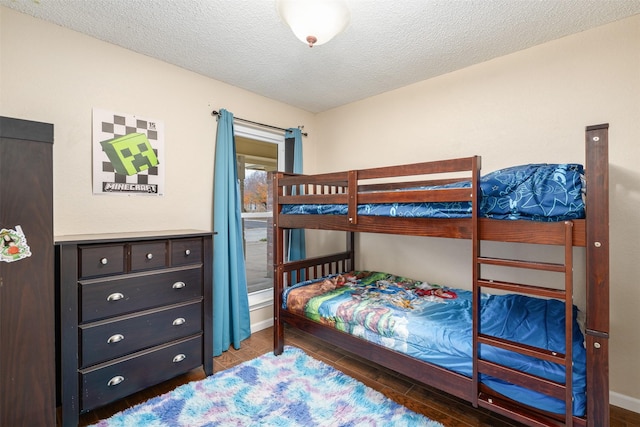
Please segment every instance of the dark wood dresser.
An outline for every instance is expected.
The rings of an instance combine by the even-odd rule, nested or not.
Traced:
[[[62,408],[62,422],[64,426],[77,426],[79,415],[201,366],[207,375],[213,374],[212,339],[212,275],[213,253],[211,232],[183,231],[152,233],[128,233],[56,237],[56,254],[60,341],[59,356],[59,398]]]
[[[49,124],[4,117],[0,117],[0,229],[5,230],[2,234],[0,272],[0,426],[55,426],[55,340],[53,214],[53,181],[52,158],[54,127]],[[24,242],[13,231],[23,230]]]

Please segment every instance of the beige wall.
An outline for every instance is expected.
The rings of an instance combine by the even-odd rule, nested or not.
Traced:
[[[54,217],[56,234],[191,228],[211,230],[213,159],[216,120],[209,115],[212,109],[226,108],[237,116],[284,127],[304,124],[310,136],[304,140],[306,171],[311,172],[356,168],[477,154],[483,155],[484,172],[519,163],[584,161],[584,126],[610,122],[611,202],[611,386],[613,403],[640,412],[640,331],[639,289],[633,280],[640,275],[640,236],[638,220],[640,171],[635,166],[640,153],[640,17],[635,17],[338,108],[316,116],[254,94],[0,7],[0,114],[55,123],[54,168]],[[166,130],[167,184],[164,198],[91,196],[91,110],[94,106],[164,120]],[[468,243],[448,240],[390,236],[362,236],[357,240],[363,251],[359,267],[385,270],[461,287],[469,287],[469,268],[455,257],[469,259]],[[335,244],[313,233],[310,237],[310,251]],[[532,251],[543,257],[549,251]]]
[[[0,8],[1,78],[0,115],[54,123],[54,226],[56,235],[117,231],[188,229],[212,230],[212,188],[216,122],[210,111],[225,108],[236,116],[287,128],[301,124],[313,135],[313,116],[303,111],[133,52],[27,16],[5,8]],[[165,123],[166,191],[163,197],[92,195],[91,174],[91,121],[93,107],[156,119]]]
[[[310,135],[304,143],[312,143],[314,130],[312,114],[124,49],[0,7],[0,115],[54,123],[54,234],[59,235],[94,233],[183,229],[212,230],[213,172],[216,127],[217,123],[210,111],[225,108],[236,116],[285,128],[303,124]],[[94,107],[161,120],[165,125],[166,188],[164,197],[92,195],[91,169],[92,111]],[[260,328],[272,325],[272,310],[267,307],[251,311],[252,327]]]
[[[405,163],[456,156],[481,155],[485,172],[516,164],[538,162],[584,162],[584,128],[588,125],[610,122],[611,292],[610,386],[614,403],[640,412],[640,287],[635,282],[640,275],[640,172],[637,164],[640,158],[640,15],[632,18],[549,43],[335,109],[318,116],[313,168],[318,172]],[[409,237],[368,235],[358,238],[363,255],[359,259],[359,268],[374,268],[469,289],[471,269],[469,242]],[[578,272],[584,265],[584,250],[576,250]],[[530,250],[533,256],[548,256],[548,248]],[[576,281],[584,281],[584,276],[577,273]],[[579,295],[577,303],[583,305],[583,295]]]

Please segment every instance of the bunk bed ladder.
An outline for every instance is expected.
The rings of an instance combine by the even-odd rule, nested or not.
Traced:
[[[573,252],[572,248],[573,224],[570,220],[556,225],[564,236],[564,261],[560,263],[552,263],[480,256],[480,244],[473,252],[474,264],[474,286],[473,311],[474,315],[473,338],[474,353],[473,368],[474,406],[482,406],[514,418],[514,413],[510,411],[508,403],[483,391],[479,378],[480,374],[484,374],[539,391],[545,394],[565,401],[564,425],[573,426],[572,383],[573,291]],[[564,301],[565,309],[565,353],[535,347],[481,333],[480,299],[482,287],[496,290]],[[559,364],[565,367],[565,384],[552,381],[492,362],[481,358],[480,345],[489,345]],[[560,289],[481,278],[482,265],[554,272],[564,274],[564,289]],[[521,421],[531,425],[558,425],[554,422],[544,421],[544,417],[521,417]]]

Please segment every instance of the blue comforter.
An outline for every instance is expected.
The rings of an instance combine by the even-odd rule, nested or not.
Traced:
[[[447,288],[381,272],[352,272],[323,279],[303,282],[287,289],[283,298],[283,308],[381,345],[470,377],[472,373],[472,292]],[[481,333],[565,354],[564,325],[564,302],[535,298],[516,294],[502,295],[483,294],[481,300]],[[565,366],[482,344],[480,348],[481,358],[561,383],[565,381]],[[480,381],[501,394],[540,409],[556,413],[564,413],[565,405],[563,401],[484,375]],[[577,310],[574,306],[573,347],[573,415],[582,416],[585,410],[586,370],[586,353],[583,343],[584,339],[576,321]]]
[[[584,218],[585,208],[583,200],[583,167],[578,164],[529,164],[502,169],[483,176],[480,182],[482,197],[480,207],[480,214],[485,217],[497,219],[545,221],[560,221]],[[371,216],[448,218],[470,217],[471,213],[471,202],[435,202],[423,203],[359,204],[358,215]],[[336,204],[304,204],[302,205],[283,205],[282,214],[302,214],[347,215],[348,205]],[[423,187],[417,189],[465,188],[471,186],[470,182],[460,182],[452,185]]]

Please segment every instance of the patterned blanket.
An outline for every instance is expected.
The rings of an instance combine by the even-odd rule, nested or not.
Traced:
[[[470,377],[472,373],[472,292],[449,288],[383,272],[355,271],[320,279],[303,282],[286,289],[283,298],[283,308],[334,328]],[[564,324],[564,303],[557,300],[534,298],[518,294],[500,295],[481,294],[481,333],[561,353],[565,353]],[[563,383],[565,374],[564,366],[483,344],[480,348],[481,358],[558,382]],[[551,412],[564,413],[564,402],[484,375],[481,382],[506,396]],[[586,354],[583,344],[584,338],[576,320],[577,308],[574,307],[574,332],[572,349],[574,357],[573,379],[574,389],[574,414],[580,416],[585,410],[585,392]]]

